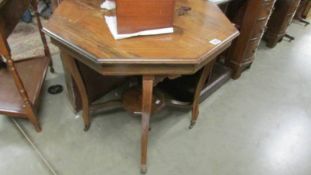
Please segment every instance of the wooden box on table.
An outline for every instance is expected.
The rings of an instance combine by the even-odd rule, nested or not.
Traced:
[[[175,0],[116,0],[116,11],[118,31],[119,34],[133,33],[145,30],[153,29],[157,29],[171,27],[173,26],[174,10],[175,4]]]

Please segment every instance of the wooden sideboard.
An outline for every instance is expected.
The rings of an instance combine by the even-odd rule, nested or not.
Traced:
[[[302,16],[303,18],[307,18],[310,12],[311,6],[311,1],[309,0],[303,0],[306,1],[306,4],[303,8],[303,12]]]
[[[236,79],[240,77],[243,70],[250,67],[254,59],[256,51],[266,27],[267,22],[271,14],[275,1],[276,0],[251,0],[247,1],[241,0],[236,0],[231,3],[228,8],[227,14],[231,21],[235,23],[240,31],[240,36],[234,41],[232,45],[227,52],[226,63],[233,70],[232,74],[232,78]]]
[[[282,41],[283,37],[287,34],[286,33],[288,27],[291,23],[301,1],[302,0],[278,0],[275,4],[275,9],[272,14],[267,26],[267,30],[264,36],[264,40],[266,41],[266,45],[271,48],[275,47],[276,46],[278,42]]]
[[[296,15],[295,13],[295,18],[306,18],[308,14],[311,7],[311,1],[307,0],[301,0],[301,1],[297,10]]]
[[[308,18],[307,17],[311,7],[311,1],[309,0],[301,0],[300,4],[297,10],[294,18],[299,21],[305,24],[306,26],[310,24],[310,22],[304,19]]]

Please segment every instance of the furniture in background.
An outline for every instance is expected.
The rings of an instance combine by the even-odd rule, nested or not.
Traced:
[[[41,127],[36,112],[38,105],[38,101],[40,94],[49,63],[51,67],[51,71],[53,71],[51,62],[51,58],[48,46],[44,35],[41,31],[42,27],[39,15],[37,11],[37,3],[35,0],[31,1],[25,0],[22,1],[18,0],[10,0],[0,6],[0,79],[1,84],[0,89],[0,113],[6,115],[14,117],[20,117],[28,119],[34,126],[37,132],[41,131]],[[37,20],[37,24],[40,31],[40,35],[43,43],[45,54],[44,56],[39,56],[18,61],[14,61],[14,58],[12,58],[11,53],[7,39],[13,31],[14,28],[17,24],[23,14],[29,6],[33,6]]]
[[[303,13],[302,16],[305,20],[306,19],[310,13],[311,5],[311,1],[310,0],[308,1],[306,0],[307,2],[305,6],[304,7]]]
[[[230,46],[233,39],[237,37],[239,33],[232,24],[215,4],[204,1],[177,1],[176,8],[191,7],[191,11],[176,17],[174,21],[175,33],[171,34],[153,36],[139,37],[116,41],[112,37],[108,28],[104,21],[101,9],[99,7],[101,2],[95,0],[91,1],[87,0],[67,0],[62,2],[52,16],[44,30],[51,38],[53,43],[59,47],[61,52],[61,57],[64,64],[64,68],[70,73],[77,87],[82,100],[83,116],[86,131],[90,125],[89,109],[92,105],[88,99],[87,94],[86,85],[77,67],[78,64],[83,64],[94,70],[104,76],[141,76],[142,78],[140,91],[137,87],[135,98],[140,100],[132,100],[135,106],[139,106],[142,117],[141,123],[142,127],[141,144],[141,171],[145,174],[147,167],[147,148],[150,116],[157,101],[155,98],[154,88],[158,82],[167,77],[174,77],[186,74],[193,74],[199,71],[200,75],[195,88],[194,99],[192,105],[192,112],[191,127],[195,124],[199,111],[199,107],[200,93],[218,55]],[[134,93],[125,93],[123,98],[127,99]],[[191,20],[194,18],[203,20]],[[124,105],[129,104],[125,102]]]
[[[310,24],[311,23],[306,20],[305,20],[308,14],[311,7],[311,1],[309,0],[301,0],[301,1],[295,15],[295,19],[305,24],[306,26]]]
[[[261,39],[274,4],[275,0],[251,0],[253,1],[237,0],[233,1],[227,0],[209,0],[212,2],[218,2],[219,6],[222,10],[237,27],[240,31],[240,36],[233,42],[232,46],[218,57],[208,79],[205,83],[201,93],[201,100],[205,99],[219,88],[232,77],[234,80],[241,76],[242,71],[249,67],[252,63],[254,58],[256,49]],[[185,75],[179,78],[172,80],[166,80],[160,83],[159,87],[169,95],[173,104],[182,104],[186,105],[192,103],[195,86],[200,74],[193,75]]]
[[[275,1],[276,0],[250,0],[246,1],[242,0],[237,0],[230,3],[227,12],[228,17],[235,24],[240,31],[240,36],[234,41],[232,45],[229,49],[226,56],[226,63],[232,70],[232,79],[238,79],[241,75],[244,70],[250,67],[253,62],[255,57],[256,51],[261,40],[266,27],[267,22],[271,14]]]
[[[277,0],[275,4],[275,8],[267,25],[267,29],[264,35],[264,39],[266,42],[267,47],[268,47],[272,48],[276,46],[278,42],[282,41],[284,37],[289,37],[290,41],[294,39],[295,38],[291,36],[286,34],[287,29],[288,27],[291,23],[301,0]]]

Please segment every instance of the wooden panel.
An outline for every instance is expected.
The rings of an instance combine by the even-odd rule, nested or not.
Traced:
[[[273,1],[269,1],[271,2],[266,2],[262,3],[260,10],[259,16],[258,19],[268,18],[269,17],[271,12],[271,8],[272,8],[274,4]]]
[[[272,8],[276,0],[256,0],[248,1],[238,0],[231,3],[228,10],[229,11],[228,15],[240,28],[241,35],[235,40],[233,44],[229,50],[226,62],[233,70],[232,77],[235,79],[239,78],[243,70],[244,70],[251,65],[255,55],[256,50],[263,35],[268,20],[271,14]]]
[[[257,40],[252,40],[248,42],[248,46],[246,50],[245,54],[244,58],[245,56],[244,62],[246,62],[252,59],[254,55],[256,52],[258,45],[260,41],[260,39],[255,39]]]
[[[308,16],[309,11],[311,7],[311,1],[307,0],[301,0],[301,1],[298,8],[296,13],[295,15],[295,19],[297,19],[302,22],[303,22],[306,24],[309,24],[305,22],[307,21],[304,22],[304,19]]]
[[[266,40],[268,48],[269,47],[275,47],[279,41],[281,41],[284,36],[286,33],[286,31],[292,20],[296,11],[301,0],[278,0],[275,5],[275,9],[272,14],[267,26],[267,30],[264,36],[265,41]]]
[[[308,1],[306,0],[307,2],[304,8],[303,9],[302,17],[305,18],[307,18],[310,12],[311,6],[311,1]]]
[[[128,33],[132,33],[144,30],[171,27],[173,26],[173,20],[175,7],[175,0],[120,0],[116,0],[116,5],[117,25],[118,33],[123,34]]]
[[[30,100],[32,104],[36,104],[38,99],[49,62],[49,58],[45,57],[37,57],[32,59],[16,62],[15,65],[27,92]],[[0,82],[6,82],[1,84],[0,89],[0,112],[9,114],[14,115],[18,113],[25,113],[25,109],[23,106],[24,102],[17,89],[16,85],[10,72],[5,68],[0,68]]]
[[[258,38],[258,39],[262,37],[262,35],[266,29],[266,22],[268,21],[264,20],[259,20],[255,25],[255,27],[252,33],[252,35],[251,39],[253,39]]]

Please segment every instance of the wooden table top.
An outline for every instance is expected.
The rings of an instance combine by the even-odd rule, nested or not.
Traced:
[[[104,17],[103,12],[99,7],[102,0],[66,0],[58,7],[44,29],[44,32],[56,40],[64,44],[78,53],[83,55],[98,64],[193,64],[199,64],[204,62],[211,55],[215,54],[218,50],[231,42],[239,34],[237,30],[234,26],[214,3],[202,0],[177,0],[176,5],[176,9],[182,6],[192,7],[192,9],[189,13],[183,16],[179,16],[175,15],[174,24],[175,33],[153,36],[148,36],[138,37],[120,40],[114,40],[106,24]],[[215,39],[219,39],[221,43],[214,45],[210,43]]]

